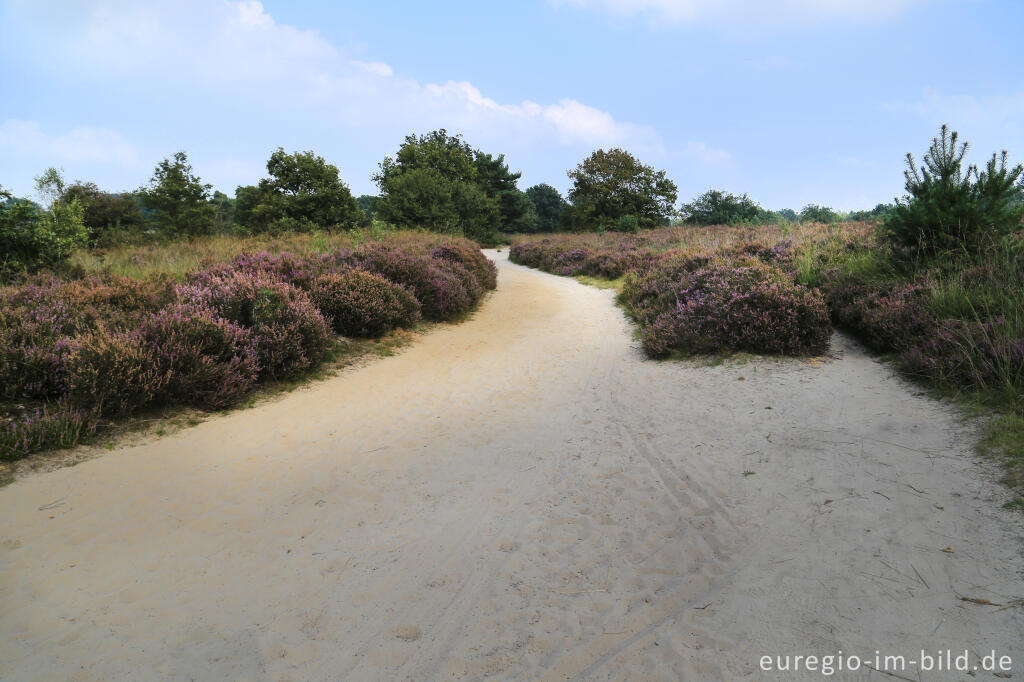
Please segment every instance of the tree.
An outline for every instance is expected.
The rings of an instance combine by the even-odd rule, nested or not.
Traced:
[[[40,192],[50,203],[50,208],[44,208],[32,201],[16,198],[0,188],[0,275],[7,276],[15,273],[30,272],[55,265],[64,261],[76,250],[85,246],[88,240],[88,233],[83,223],[83,208],[77,200],[65,205],[55,200],[57,195],[44,191]],[[49,170],[37,180],[37,189],[44,190],[54,188],[53,178],[60,178],[59,173],[49,174]]]
[[[178,151],[171,157],[160,162],[156,167],[148,187],[140,189],[143,206],[152,212],[155,225],[163,232],[175,235],[193,236],[211,233],[216,226],[216,210],[210,203],[210,193],[211,185],[202,183],[194,173],[184,151]]]
[[[979,172],[976,166],[970,165],[965,171],[962,164],[969,144],[958,142],[958,134],[944,125],[923,158],[923,165],[920,169],[909,152],[906,157],[905,186],[909,196],[899,200],[881,227],[881,234],[892,245],[896,257],[914,262],[931,260],[939,256],[973,256],[982,253],[990,244],[1020,228],[1022,207],[1015,201],[1018,189],[1015,185],[1024,173],[1022,165],[1008,167],[1006,150],[999,155],[993,154],[984,171]]]
[[[804,222],[833,223],[840,221],[840,215],[830,207],[813,204],[809,204],[804,206],[799,215],[799,221]]]
[[[507,167],[502,171],[492,163],[482,163],[492,175],[482,182],[476,153],[459,135],[449,136],[444,128],[424,135],[408,135],[394,157],[385,157],[373,179],[382,190],[375,209],[382,218],[399,226],[462,235],[486,243],[494,243],[501,219],[501,204],[497,196],[487,191],[498,192],[507,180]],[[498,157],[498,166],[503,165],[503,157]]]
[[[657,171],[641,162],[625,150],[617,148],[606,151],[597,150],[567,174],[574,182],[568,196],[572,204],[571,222],[578,229],[615,229],[623,216],[635,216],[638,228],[654,228],[666,223],[672,214],[677,195],[676,185],[667,178],[664,171]]]
[[[729,192],[711,189],[696,198],[690,203],[682,205],[681,212],[686,223],[697,225],[722,225],[758,221],[766,212],[761,206],[749,198],[748,194],[734,195]]]
[[[137,198],[130,193],[120,194],[101,191],[95,183],[77,181],[64,189],[58,201],[66,205],[76,200],[84,207],[84,224],[88,230],[91,245],[104,244],[110,245],[137,237],[141,231],[144,223],[144,218]]]
[[[245,227],[249,227],[252,222],[252,214],[260,199],[260,189],[256,186],[251,185],[247,186],[237,186],[235,194],[235,200],[234,213],[233,217],[235,224]]]
[[[270,177],[259,182],[259,198],[248,219],[250,224],[257,229],[294,229],[307,230],[313,227],[351,229],[360,222],[360,212],[348,187],[340,178],[339,169],[311,151],[288,153],[279,147],[267,161],[267,170]]]
[[[487,195],[497,201],[499,213],[498,230],[505,233],[524,232],[535,232],[537,218],[535,210],[522,191],[518,189],[517,182],[521,176],[520,172],[512,173],[504,159],[504,153],[495,157],[476,149],[474,163],[477,169],[477,183]]]
[[[358,208],[365,214],[366,220],[371,222],[377,218],[377,204],[379,197],[370,195],[362,195],[356,198]]]
[[[536,232],[554,232],[560,229],[563,214],[569,206],[557,189],[550,185],[543,183],[528,188],[525,193],[533,205],[538,219]]]

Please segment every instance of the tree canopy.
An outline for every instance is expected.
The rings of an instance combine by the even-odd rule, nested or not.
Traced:
[[[533,205],[538,219],[536,232],[555,232],[561,228],[563,214],[570,206],[557,189],[545,182],[528,188],[525,193]]]
[[[568,197],[572,203],[571,222],[574,229],[615,229],[624,226],[635,226],[642,229],[657,227],[666,223],[673,214],[678,189],[663,171],[656,171],[623,149],[616,148],[606,151],[599,148],[567,174],[574,183]]]
[[[339,169],[311,151],[287,153],[280,146],[271,156],[266,164],[269,177],[260,181],[255,198],[247,192],[246,201],[256,198],[255,205],[244,205],[243,214],[249,226],[259,230],[309,229],[313,227],[350,229],[360,223],[362,216],[348,187],[341,179]]]
[[[212,186],[201,182],[200,178],[194,174],[185,152],[179,151],[156,166],[148,187],[140,189],[143,206],[152,212],[157,227],[166,233],[192,236],[211,233],[216,226],[216,210],[210,203]]]
[[[458,135],[452,136],[442,129],[422,135],[408,135],[394,157],[386,157],[373,177],[381,192],[374,209],[383,219],[402,227],[419,227],[434,231],[462,235],[486,243],[494,242],[498,229],[511,229],[524,220],[530,220],[529,210],[518,197],[516,185],[519,175],[510,171],[502,155],[494,157],[475,150]]]
[[[723,225],[732,223],[749,222],[757,221],[765,212],[760,205],[750,199],[747,194],[736,195],[726,191],[711,189],[694,199],[691,203],[683,204],[680,211],[685,223],[697,225]]]

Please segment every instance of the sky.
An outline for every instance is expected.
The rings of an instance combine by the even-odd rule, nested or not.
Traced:
[[[904,155],[922,155],[944,122],[971,143],[970,160],[981,164],[995,151],[1007,149],[1013,162],[1024,162],[1024,3],[1019,0],[517,0],[513,2],[232,0],[0,0],[0,185],[20,196],[33,196],[33,178],[50,166],[62,168],[68,180],[92,181],[107,191],[133,190],[147,183],[158,161],[184,149],[201,179],[228,194],[266,176],[266,161],[274,149],[311,150],[335,164],[355,195],[377,193],[371,178],[382,158],[395,153],[406,135],[444,128],[489,154],[504,154],[513,171],[522,171],[521,189],[546,181],[564,193],[571,185],[566,173],[596,148],[622,147],[673,179],[684,202],[712,188],[748,195],[767,209],[799,208],[812,202],[842,210],[869,208],[903,194]]]

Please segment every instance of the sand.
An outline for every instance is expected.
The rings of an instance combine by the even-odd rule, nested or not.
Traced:
[[[1007,497],[991,467],[971,453],[974,434],[950,407],[927,398],[842,336],[834,336],[831,356],[814,360],[757,359],[720,363],[646,361],[611,293],[510,264],[503,253],[489,252],[500,263],[499,288],[467,323],[436,328],[398,355],[272,401],[64,469],[25,477],[0,490],[0,676],[4,680],[277,679],[796,679],[800,675],[761,672],[760,656],[783,654],[917,654],[923,647],[1013,656],[1015,678],[1024,677],[1024,608],[1003,608],[1024,595],[1021,517],[998,506]],[[977,678],[941,673],[923,679],[997,679],[980,671]],[[989,600],[999,607],[961,601],[960,596]],[[859,679],[895,679],[863,671]]]

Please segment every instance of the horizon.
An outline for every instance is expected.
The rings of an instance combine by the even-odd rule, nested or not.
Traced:
[[[257,184],[272,150],[312,151],[336,166],[354,195],[378,193],[369,176],[409,135],[444,128],[486,153],[504,155],[512,171],[521,171],[520,189],[546,182],[565,194],[570,184],[566,173],[597,148],[623,147],[675,181],[682,204],[712,188],[745,195],[772,211],[818,203],[842,211],[868,209],[902,195],[905,153],[920,158],[944,122],[970,143],[969,161],[979,164],[1005,148],[1013,164],[1024,160],[1024,82],[1018,69],[1024,49],[1013,33],[1024,17],[1024,5],[1007,1],[951,0],[749,2],[744,0],[541,0],[505,7],[456,2],[440,13],[414,3],[351,3],[220,2],[130,3],[103,0],[84,3],[4,2],[0,7],[0,87],[10,95],[0,106],[0,185],[19,196],[34,197],[33,178],[51,166],[63,169],[67,181],[90,181],[113,193],[145,186],[158,162],[182,149],[203,181],[232,197],[237,186]],[[959,42],[952,50],[943,43],[954,34]]]

